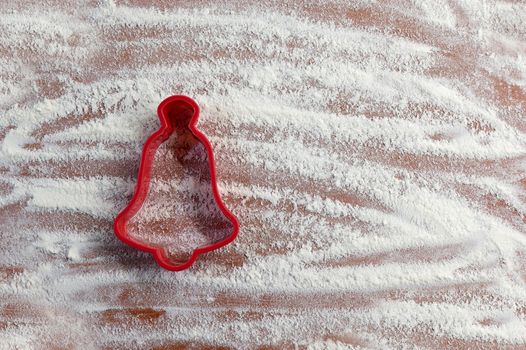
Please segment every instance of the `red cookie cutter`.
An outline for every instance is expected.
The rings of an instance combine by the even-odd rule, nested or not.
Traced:
[[[199,112],[199,107],[195,101],[187,96],[176,95],[167,98],[160,103],[157,112],[161,122],[161,126],[146,142],[143,149],[136,188],[132,199],[128,205],[116,218],[114,222],[114,230],[117,237],[125,243],[137,249],[151,253],[160,266],[168,270],[179,271],[190,267],[200,254],[209,252],[224,246],[233,241],[239,232],[239,224],[237,219],[225,206],[220,197],[216,179],[216,173],[212,147],[205,135],[196,128]],[[166,252],[165,247],[154,247],[139,241],[129,235],[126,227],[128,222],[141,208],[148,194],[150,182],[153,158],[158,147],[171,136],[176,124],[180,127],[181,123],[185,123],[190,131],[203,145],[206,151],[210,170],[210,179],[213,196],[217,206],[228,220],[232,223],[232,231],[229,236],[217,242],[194,249],[190,257],[183,264],[173,264]],[[178,109],[182,108],[191,111],[191,118],[187,120],[177,119],[183,117],[173,113]]]

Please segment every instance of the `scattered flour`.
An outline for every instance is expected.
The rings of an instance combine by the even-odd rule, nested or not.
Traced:
[[[0,301],[0,349],[80,348],[85,349],[113,348],[140,349],[195,344],[250,348],[265,344],[280,349],[524,348],[526,341],[526,25],[526,6],[518,1],[402,1],[390,4],[305,1],[294,5],[270,2],[246,4],[238,1],[216,4],[160,1],[161,7],[139,7],[140,1],[102,1],[64,6],[56,2],[35,3],[7,0],[0,11]],[[238,239],[230,246],[201,258],[192,269],[178,273],[161,270],[149,255],[129,249],[113,236],[112,221],[128,202],[134,188],[142,144],[158,128],[157,105],[166,96],[178,93],[194,97],[202,108],[199,127],[214,144],[221,195],[242,224]],[[184,195],[187,187],[202,190],[198,183],[157,180],[155,193]],[[165,209],[177,212],[186,209],[174,201]],[[167,212],[151,206],[151,213],[162,219]]]

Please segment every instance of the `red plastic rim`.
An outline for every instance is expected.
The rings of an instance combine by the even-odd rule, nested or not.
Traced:
[[[239,223],[236,217],[230,212],[221,199],[217,185],[216,172],[212,146],[204,134],[197,130],[196,125],[199,115],[199,107],[195,101],[187,96],[176,95],[167,98],[159,104],[157,112],[161,122],[161,128],[149,137],[144,146],[141,158],[137,183],[134,194],[129,204],[116,218],[114,222],[114,230],[116,235],[120,240],[134,248],[151,253],[160,266],[168,270],[179,271],[190,267],[200,254],[206,253],[227,245],[235,239],[239,230]],[[165,248],[151,246],[132,238],[128,233],[126,227],[129,220],[138,212],[147,196],[149,187],[153,157],[160,144],[167,140],[174,130],[172,124],[168,118],[170,106],[175,103],[185,105],[194,111],[188,123],[188,127],[204,146],[207,153],[210,171],[211,185],[213,196],[218,207],[233,226],[232,233],[221,241],[194,249],[189,259],[182,264],[174,264],[167,256]]]

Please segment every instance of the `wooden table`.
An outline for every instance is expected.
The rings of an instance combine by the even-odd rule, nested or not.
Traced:
[[[526,8],[520,1],[478,3],[469,1],[378,1],[370,4],[316,3],[177,1],[87,1],[66,5],[54,0],[39,2],[6,0],[0,9],[0,349],[121,349],[248,348],[378,349],[399,348],[446,349],[526,349],[521,331],[526,327],[526,181],[525,171],[526,124]],[[162,271],[148,254],[137,252],[118,241],[112,231],[112,220],[132,196],[142,144],[158,126],[155,108],[162,98],[176,92],[194,97],[203,108],[200,126],[215,147],[221,192],[227,206],[241,219],[241,231],[235,244],[201,257],[192,269],[178,273]],[[479,140],[483,134],[496,146],[462,149],[463,140]],[[447,203],[476,216],[473,220],[458,215]],[[444,220],[442,229],[427,223],[434,214]],[[361,183],[346,187],[338,184],[362,175]],[[436,195],[440,202],[425,202],[417,193]],[[428,133],[426,143],[418,138],[416,129]],[[491,224],[475,231],[477,219]],[[380,199],[391,191],[391,200]]]

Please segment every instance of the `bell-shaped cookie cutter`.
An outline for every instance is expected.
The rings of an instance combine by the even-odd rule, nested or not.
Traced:
[[[157,113],[161,123],[160,129],[150,136],[146,142],[143,149],[135,192],[129,204],[116,218],[114,222],[114,230],[117,237],[125,243],[137,249],[151,253],[160,266],[168,270],[179,271],[190,267],[195,261],[199,255],[215,250],[226,245],[235,239],[239,230],[239,223],[236,217],[230,212],[221,199],[217,185],[215,164],[212,147],[206,136],[196,128],[199,115],[199,107],[195,101],[187,96],[177,95],[166,98],[159,104]],[[131,237],[127,231],[127,223],[141,208],[148,194],[153,161],[156,151],[161,144],[168,139],[174,131],[174,127],[181,123],[185,123],[194,136],[200,141],[206,150],[210,171],[211,188],[215,202],[222,213],[232,224],[232,231],[230,235],[216,242],[196,248],[185,262],[178,264],[174,263],[167,254],[165,247],[157,247],[146,244]],[[172,112],[182,109],[192,112],[189,120],[178,119],[178,115]],[[181,119],[184,114],[180,114]]]

